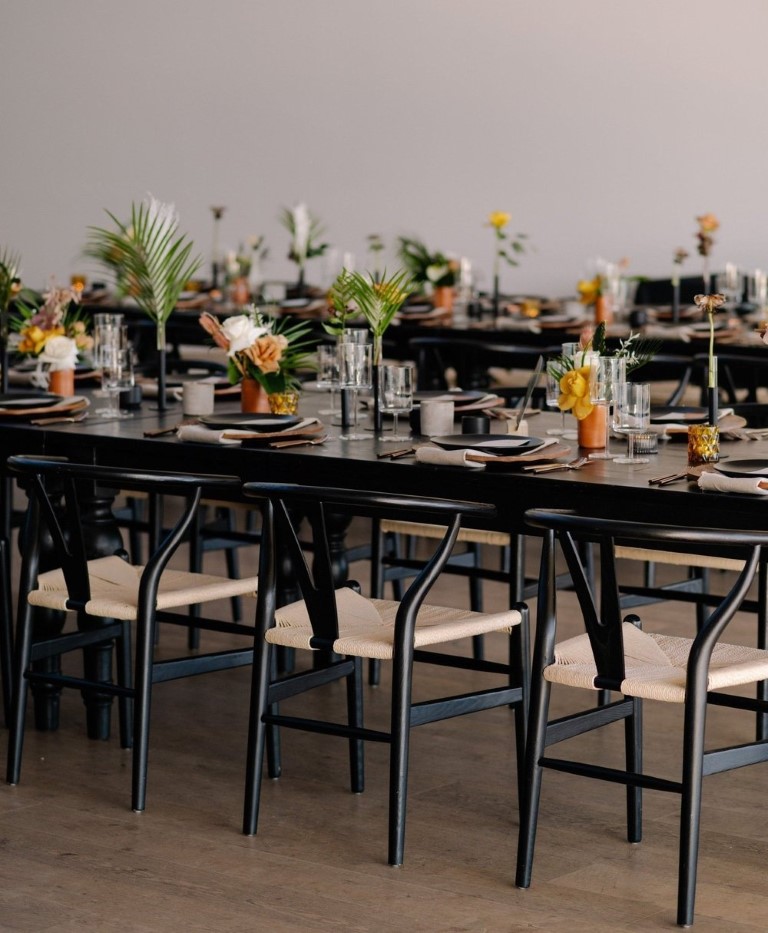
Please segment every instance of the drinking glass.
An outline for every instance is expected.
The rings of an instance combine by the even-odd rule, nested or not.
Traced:
[[[566,411],[560,410],[558,404],[560,393],[559,379],[555,373],[551,371],[550,366],[548,366],[546,372],[546,405],[551,408],[561,411],[561,427],[553,428],[547,430],[545,434],[555,436],[563,436],[566,432],[565,423]]]
[[[715,278],[717,292],[723,294],[727,299],[729,304],[738,304],[742,299],[744,283],[742,274],[735,264],[731,263],[726,263],[725,272],[717,274]]]
[[[339,413],[335,405],[335,393],[339,386],[339,363],[336,345],[321,344],[317,349],[317,385],[319,389],[328,390],[330,394],[330,408],[320,409],[318,414],[332,416]]]
[[[127,327],[123,324],[123,314],[98,313],[94,315],[93,336],[94,340],[93,351],[93,364],[96,369],[103,371],[105,363],[114,349],[119,349],[127,344]],[[94,409],[94,414],[107,417],[114,417],[112,402],[108,399],[106,407]],[[102,388],[99,394],[103,396],[105,392],[102,376]]]
[[[339,368],[339,384],[342,389],[347,388],[351,390],[352,397],[353,419],[352,429],[350,433],[340,435],[341,439],[348,440],[358,440],[365,439],[369,436],[358,432],[358,394],[360,389],[370,389],[372,385],[372,345],[367,343],[342,342],[338,345]]]
[[[616,456],[611,453],[609,447],[611,416],[611,407],[615,400],[617,389],[619,384],[626,382],[626,358],[604,357],[593,358],[590,363],[590,401],[595,405],[604,406],[606,410],[605,427],[605,446],[603,451],[594,452],[589,454],[589,459],[612,459]]]
[[[623,382],[617,386],[614,428],[617,432],[628,436],[628,455],[615,458],[614,463],[629,464],[648,463],[648,458],[635,456],[635,435],[647,431],[650,425],[650,384]]]
[[[393,420],[393,433],[378,438],[382,441],[400,441],[409,439],[409,434],[398,434],[398,417],[400,413],[410,412],[413,406],[413,367],[406,365],[386,365],[380,366],[379,372],[380,400],[381,411],[392,414]]]
[[[748,297],[750,304],[756,305],[761,313],[768,303],[768,278],[764,271],[757,269],[748,281]]]
[[[115,346],[108,351],[103,351],[101,368],[102,378],[102,391],[107,397],[108,403],[107,408],[98,411],[103,418],[115,418],[130,417],[130,413],[121,411],[119,405],[119,397],[121,392],[131,388],[134,384],[134,375],[131,348]]]

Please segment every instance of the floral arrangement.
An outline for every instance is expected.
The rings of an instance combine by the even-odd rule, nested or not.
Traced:
[[[602,323],[597,326],[591,339],[584,345],[579,348],[574,356],[561,356],[549,364],[549,371],[559,380],[560,390],[558,406],[561,411],[571,411],[578,420],[582,420],[590,415],[594,407],[590,397],[590,363],[593,356],[612,356],[626,359],[626,372],[630,373],[651,360],[661,345],[660,341],[641,337],[641,334],[632,333],[625,339],[620,341],[618,347],[611,351],[607,348],[605,340],[605,325]]]
[[[297,388],[301,385],[295,371],[300,368],[311,368],[310,355],[316,341],[310,336],[311,324],[307,322],[291,323],[289,318],[275,319],[262,314],[252,305],[248,313],[230,316],[221,322],[214,316],[205,311],[200,317],[200,324],[211,337],[216,345],[228,353],[228,373],[231,384],[237,383],[243,378],[254,378],[270,394]]]
[[[689,256],[689,254],[683,247],[678,247],[675,251],[673,257],[673,264],[678,267],[682,265]]]
[[[264,237],[255,235],[248,238],[245,244],[240,244],[237,251],[231,250],[226,254],[224,267],[228,283],[236,279],[249,277],[254,263],[267,257],[268,252]]]
[[[525,252],[525,245],[526,235],[521,233],[513,235],[506,230],[511,220],[511,213],[495,210],[488,215],[488,225],[493,229],[495,242],[493,269],[493,291],[494,311],[498,313],[500,266],[503,259],[508,265],[515,266],[520,264],[516,257]]]
[[[319,219],[308,210],[306,203],[299,203],[292,209],[283,209],[279,220],[291,235],[291,242],[288,255],[289,259],[297,264],[299,271],[299,285],[304,286],[304,268],[307,260],[322,255],[330,245],[325,242],[317,242],[324,234],[325,230]]]
[[[38,309],[19,301],[19,315],[14,322],[16,332],[13,350],[20,354],[34,357],[41,363],[48,364],[50,370],[57,371],[75,368],[79,353],[89,353],[93,348],[93,337],[88,334],[88,317],[78,306],[80,291],[74,288],[53,286],[43,297],[45,302]]]
[[[702,272],[704,283],[704,290],[708,293],[710,284],[709,263],[709,259],[714,243],[713,233],[717,231],[720,225],[716,216],[710,212],[696,217],[699,228],[696,234],[697,244],[697,251],[702,258],[703,262],[703,267]]]
[[[603,294],[604,284],[603,277],[598,274],[593,279],[585,280],[587,279],[580,280],[577,284],[577,289],[579,296],[579,301],[586,307],[592,307]]]
[[[400,236],[398,240],[398,255],[413,282],[421,286],[428,284],[434,288],[447,287],[452,287],[457,283],[460,264],[458,260],[440,252],[430,252],[422,240],[411,237]]]
[[[358,273],[349,273],[349,287],[352,299],[365,318],[374,338],[374,365],[381,363],[381,349],[383,335],[409,294],[413,287],[413,282],[406,270],[400,270],[388,279],[385,271],[377,282],[372,277]]]
[[[717,293],[707,295],[701,294],[694,296],[694,304],[706,313],[709,321],[709,344],[708,367],[708,388],[711,394],[717,390],[717,371],[714,350],[714,316],[718,309],[725,305],[727,300],[725,295]],[[711,419],[711,423],[715,423],[715,420]]]

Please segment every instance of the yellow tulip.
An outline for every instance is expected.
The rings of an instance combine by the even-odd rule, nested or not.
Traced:
[[[503,229],[511,220],[511,214],[499,211],[495,211],[490,214],[488,220],[490,225],[497,230]]]
[[[560,380],[560,395],[558,399],[558,407],[563,411],[571,411],[578,420],[583,420],[592,412],[593,408],[589,393],[590,366],[584,366],[565,373]]]

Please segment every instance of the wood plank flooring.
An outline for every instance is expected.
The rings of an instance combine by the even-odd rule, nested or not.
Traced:
[[[532,888],[520,892],[513,885],[518,824],[512,714],[503,709],[416,730],[412,746],[405,867],[393,870],[386,865],[387,748],[374,745],[367,750],[367,787],[363,796],[349,794],[346,747],[341,740],[295,732],[284,735],[284,772],[280,781],[265,781],[259,836],[249,839],[240,834],[249,674],[241,669],[157,686],[154,693],[147,811],[137,816],[129,808],[130,752],[120,750],[116,740],[95,743],[84,736],[84,710],[79,695],[68,691],[62,702],[62,726],[56,734],[28,731],[20,786],[0,785],[0,931],[71,931],[276,931],[505,931],[659,931],[675,927],[678,799],[647,792],[644,843],[631,847],[624,839],[623,789],[555,773],[546,774]],[[706,780],[696,930],[763,931],[768,927],[768,842],[766,838],[766,769],[757,766]],[[676,776],[680,709],[648,703],[645,726],[648,770]],[[752,721],[718,709],[710,719],[712,742],[736,742],[751,735]],[[382,685],[366,690],[367,718],[373,726],[387,724],[388,670]],[[587,751],[618,762],[622,743],[620,726],[615,732],[580,740]],[[692,620],[692,609],[667,604],[644,611],[657,627],[674,627],[681,616]],[[450,671],[422,669],[416,679],[419,696],[446,689]],[[465,601],[465,582],[455,579],[441,582],[433,601]],[[323,712],[343,711],[342,688],[333,684],[322,695]],[[733,640],[754,643],[754,619],[742,615],[735,624]],[[163,630],[160,651],[173,655],[183,645],[181,632]],[[504,587],[486,584],[487,608],[505,605]],[[505,639],[493,636],[488,653],[503,658]],[[572,694],[556,694],[557,710],[574,709]]]

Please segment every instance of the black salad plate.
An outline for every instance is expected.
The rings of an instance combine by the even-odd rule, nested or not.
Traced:
[[[288,429],[300,423],[303,419],[297,416],[254,413],[249,414],[244,413],[225,416],[207,416],[200,419],[201,423],[210,428],[218,430],[238,429],[243,430],[270,432]]]
[[[716,465],[714,470],[726,476],[737,477],[760,476],[768,476],[768,459],[743,459],[741,460],[730,460],[726,463]]]
[[[477,450],[487,453],[502,455],[513,455],[529,453],[537,448],[544,442],[541,438],[510,435],[494,434],[458,434],[452,435],[431,437],[430,440],[438,446],[446,450],[469,449]]]

